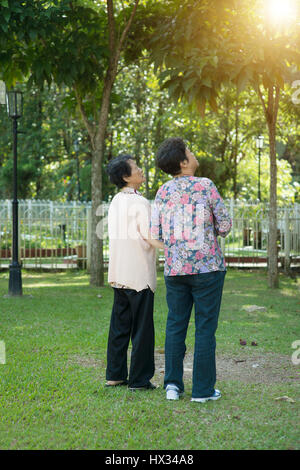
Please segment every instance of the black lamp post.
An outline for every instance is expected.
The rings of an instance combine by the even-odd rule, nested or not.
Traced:
[[[17,136],[18,132],[17,127],[17,122],[18,118],[22,117],[23,109],[23,97],[22,92],[14,90],[7,92],[6,97],[8,115],[12,119],[13,137],[13,156],[14,160],[13,167],[13,200],[12,204],[13,214],[13,223],[12,256],[12,263],[9,267],[9,295],[16,296],[22,296],[22,285],[21,266],[19,262],[18,249],[18,210],[17,187]]]
[[[264,136],[261,135],[256,138],[256,147],[257,147],[259,152],[258,155],[258,200],[261,201],[261,190],[260,185],[261,167],[261,149],[263,148]]]

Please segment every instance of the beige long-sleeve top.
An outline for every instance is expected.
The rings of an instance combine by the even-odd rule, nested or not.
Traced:
[[[108,213],[109,255],[108,282],[114,287],[124,287],[140,291],[149,287],[154,292],[156,288],[156,256],[155,249],[142,239],[149,239],[149,232],[151,212],[151,207],[149,202],[138,192],[131,188],[126,187],[118,193],[113,199],[110,205]]]

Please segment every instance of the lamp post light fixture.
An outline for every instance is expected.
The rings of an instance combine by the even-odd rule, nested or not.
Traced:
[[[261,190],[260,186],[261,168],[261,151],[263,147],[264,140],[264,136],[263,135],[259,135],[256,139],[256,146],[258,150],[258,200],[261,201]]]
[[[18,209],[17,186],[17,136],[18,132],[17,125],[17,120],[22,117],[23,111],[23,95],[21,91],[13,90],[6,93],[7,113],[12,120],[13,138],[13,200],[12,204],[13,226],[12,251],[12,263],[9,267],[9,296],[22,296],[22,287],[21,266],[19,262],[19,256],[18,249],[19,245],[18,238]]]

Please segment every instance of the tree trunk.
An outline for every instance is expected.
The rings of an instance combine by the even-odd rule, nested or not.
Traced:
[[[97,125],[91,124],[83,105],[79,90],[75,88],[75,92],[83,120],[88,131],[92,149],[92,168],[91,185],[92,201],[91,254],[90,277],[90,285],[97,287],[104,285],[103,245],[103,240],[99,231],[97,232],[97,226],[100,221],[97,217],[102,216],[102,165],[104,157],[105,137],[107,127],[111,94],[117,72],[118,64],[122,48],[135,14],[139,0],[135,0],[130,16],[118,41],[114,13],[113,0],[107,0],[107,7],[108,29],[110,56],[107,70],[104,81],[99,117]]]
[[[149,199],[150,197],[149,184],[149,159],[148,142],[145,146],[144,151],[145,158],[144,162],[145,177],[146,181],[145,182],[145,195],[146,199]]]
[[[91,253],[90,276],[90,286],[103,286],[104,282],[103,247],[103,240],[97,236],[97,225],[99,221],[99,217],[102,200],[102,154],[101,149],[97,149],[93,152],[92,159],[92,171],[91,182],[92,204],[91,238]]]
[[[136,113],[137,119],[141,121],[142,123],[141,114],[141,109],[143,101],[142,98],[141,87],[142,77],[141,79],[140,69],[138,69],[137,72],[137,76],[135,81],[136,89],[136,95],[135,93],[136,98],[135,103]],[[134,155],[137,165],[140,166],[141,160],[141,146],[143,138],[141,131],[136,133],[135,140],[136,141],[135,146]]]
[[[239,110],[238,97],[236,98],[235,115],[235,141],[234,148],[233,153],[234,151],[233,180],[233,186],[234,200],[236,200],[238,195],[237,184],[237,160],[238,156],[239,138],[238,132],[239,134]]]
[[[278,262],[277,239],[277,171],[276,148],[276,126],[279,106],[280,92],[279,86],[270,86],[268,89],[268,102],[266,103],[259,86],[258,85],[257,92],[262,103],[267,123],[269,136],[270,156],[270,188],[269,211],[269,223],[268,256],[268,283],[270,288],[276,288],[279,286],[278,279]]]
[[[109,112],[110,98],[112,89],[116,75],[117,68],[117,64],[114,64],[112,69],[109,69],[105,79],[99,118],[96,135],[95,135],[92,159],[91,193],[92,195],[92,224],[91,249],[90,286],[104,286],[103,239],[99,238],[100,234],[97,230],[97,226],[100,221],[99,219],[103,214],[101,209],[103,200],[102,193],[102,165],[104,157],[105,140],[105,136],[107,125]]]
[[[270,152],[270,184],[269,219],[269,231],[268,254],[268,282],[270,288],[278,288],[278,263],[277,240],[277,173],[276,150],[276,126],[274,122],[268,122]]]

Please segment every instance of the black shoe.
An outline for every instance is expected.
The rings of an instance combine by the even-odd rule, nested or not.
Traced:
[[[155,385],[150,382],[149,383],[143,386],[129,386],[129,390],[133,391],[140,390],[153,390],[158,388],[159,387]]]

